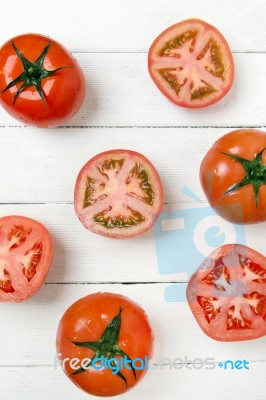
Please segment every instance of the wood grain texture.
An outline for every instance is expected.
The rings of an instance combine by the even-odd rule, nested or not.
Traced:
[[[162,370],[158,370],[150,371],[146,377],[134,389],[119,397],[122,400],[148,399],[159,400],[165,399],[170,400],[176,400],[177,397],[192,400],[202,399],[207,400],[230,398],[245,400],[252,398],[258,400],[265,400],[265,393],[266,385],[265,383],[266,363],[254,363],[252,366],[252,371],[222,371],[218,369],[209,371],[203,370],[183,370],[170,369],[166,367]],[[32,399],[45,400],[48,398],[55,399],[63,396],[64,400],[84,400],[91,399],[96,400],[100,397],[89,396],[85,393],[79,390],[66,378],[61,370],[55,370],[51,367],[38,367],[34,368],[0,368],[1,378],[4,383],[1,393],[4,399],[10,399],[14,400],[21,399]],[[243,377],[243,382],[240,381],[240,373]]]
[[[205,154],[218,138],[234,129],[232,128],[219,128],[186,128],[150,128],[100,129],[96,128],[88,129],[72,129],[40,130],[32,128],[18,129],[10,128],[0,129],[0,140],[2,152],[0,159],[0,203],[72,203],[75,183],[79,171],[88,160],[97,154],[106,150],[122,148],[140,152],[150,159],[158,171],[164,188],[165,203],[172,205],[180,203],[191,203],[191,198],[183,193],[184,186],[189,187],[202,201],[206,201],[199,182],[199,170],[200,164]]]
[[[146,311],[155,334],[155,348],[153,360],[153,365],[162,359],[167,364],[177,358],[214,358],[216,362],[223,361],[229,359],[236,360],[245,358],[249,361],[265,361],[265,354],[262,350],[266,344],[266,337],[248,342],[229,343],[217,342],[207,337],[199,328],[186,302],[166,302],[164,298],[165,289],[169,286],[167,284],[131,285],[111,284],[85,285],[49,285],[44,286],[36,296],[22,304],[1,304],[1,319],[6,322],[1,328],[1,338],[0,347],[1,357],[0,366],[37,366],[54,365],[56,355],[55,344],[55,338],[58,324],[61,317],[68,307],[75,301],[84,296],[97,291],[119,293],[128,297],[140,304]]]
[[[88,399],[87,395],[78,390],[64,375],[60,368],[54,369],[56,329],[63,312],[78,298],[97,291],[109,291],[123,294],[138,302],[147,312],[155,333],[155,353],[152,366],[159,358],[214,358],[216,362],[228,360],[246,359],[251,362],[250,371],[225,371],[217,367],[213,370],[198,369],[171,369],[168,361],[163,369],[151,369],[141,384],[120,399],[146,400],[203,399],[265,400],[266,383],[265,379],[266,365],[265,338],[249,342],[225,343],[213,341],[201,332],[190,311],[184,297],[189,274],[199,265],[192,260],[192,246],[202,250],[202,259],[209,248],[204,241],[206,232],[215,225],[213,247],[233,239],[231,227],[224,221],[214,219],[203,195],[198,178],[199,165],[205,153],[220,136],[237,127],[259,127],[266,130],[266,122],[264,100],[266,89],[266,32],[265,28],[266,0],[193,0],[186,2],[175,0],[112,0],[45,1],[45,5],[32,0],[10,0],[1,10],[1,42],[28,31],[45,34],[59,41],[72,51],[84,70],[87,84],[87,95],[82,109],[65,127],[49,130],[41,130],[23,126],[0,109],[0,215],[20,214],[39,220],[51,231],[55,244],[55,253],[52,267],[43,287],[35,297],[21,304],[0,304],[0,373],[1,397],[5,400]],[[165,193],[165,204],[163,216],[154,229],[142,236],[125,241],[109,240],[87,231],[78,220],[73,209],[73,191],[77,173],[86,161],[96,154],[112,148],[126,148],[143,153],[154,163],[162,179]],[[190,110],[179,108],[169,103],[152,83],[147,71],[147,52],[153,40],[162,30],[179,21],[191,17],[201,18],[214,25],[223,33],[234,53],[236,72],[233,88],[223,100],[212,107],[200,110]],[[242,242],[266,255],[265,224],[244,227],[238,236]],[[202,221],[194,226],[194,239],[186,231],[186,219],[183,230],[178,227],[187,210],[194,216],[203,212]],[[162,254],[159,245],[169,230],[175,235]],[[195,195],[193,200],[188,189]]]
[[[46,281],[50,283],[63,283],[140,282],[187,282],[189,277],[205,257],[220,244],[234,242],[235,238],[232,234],[233,226],[220,218],[214,220],[208,207],[204,203],[202,208],[207,207],[201,220],[195,224],[194,232],[199,232],[191,241],[189,228],[186,223],[193,223],[193,216],[201,210],[202,205],[195,202],[190,204],[184,203],[178,203],[171,207],[166,206],[164,210],[179,211],[179,218],[184,218],[185,225],[183,230],[171,231],[175,235],[168,240],[162,225],[163,220],[157,223],[154,229],[143,235],[135,238],[124,240],[109,239],[92,233],[84,228],[79,221],[74,212],[72,204],[26,204],[0,205],[0,216],[11,215],[24,215],[40,221],[48,228],[54,238],[55,252],[52,266]],[[238,236],[243,244],[247,244],[263,254],[266,254],[265,235],[265,223],[257,225],[250,225],[243,228]],[[212,248],[204,238],[209,229],[217,229],[217,235],[212,240]],[[194,260],[193,251],[195,246],[202,254]],[[190,219],[188,221],[182,210],[189,210]],[[162,250],[160,244],[161,240],[166,247]],[[175,215],[170,214],[171,220],[175,219]]]
[[[214,25],[221,31],[228,41],[233,51],[247,52],[266,51],[266,42],[265,21],[266,5],[264,0],[224,0],[221,6],[220,0],[191,0],[187,2],[175,0],[146,0],[142,1],[126,0],[77,0],[73,2],[62,0],[46,0],[45,7],[38,7],[34,0],[10,0],[7,6],[2,9],[1,14],[4,27],[1,31],[1,41],[5,41],[18,34],[24,33],[29,31],[48,35],[60,41],[67,47],[73,51],[109,52],[126,51],[146,51],[156,36],[169,26],[187,18],[200,18]]]
[[[87,94],[81,110],[67,125],[72,127],[85,126],[96,126],[101,127],[105,126],[120,127],[143,126],[147,127],[168,126],[182,127],[237,126],[266,126],[264,100],[266,89],[265,71],[266,67],[266,54],[234,54],[236,74],[233,86],[229,93],[219,102],[212,106],[204,109],[187,109],[173,105],[165,98],[152,81],[148,74],[146,53],[107,53],[102,54],[74,53],[84,71],[87,84]],[[13,119],[1,108],[0,113],[0,126],[22,126],[19,122]]]

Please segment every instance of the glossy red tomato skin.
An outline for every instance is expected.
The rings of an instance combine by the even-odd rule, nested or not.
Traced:
[[[251,340],[260,338],[266,336],[266,313],[264,316],[264,324],[258,324],[256,320],[257,315],[253,312],[254,322],[249,314],[251,325],[251,329],[236,329],[228,330],[225,325],[225,312],[222,312],[219,317],[220,321],[217,326],[213,327],[206,320],[203,310],[200,306],[197,298],[202,292],[203,279],[209,274],[212,269],[209,264],[216,261],[222,257],[226,256],[232,252],[237,252],[243,254],[247,257],[250,258],[253,263],[262,267],[266,273],[266,259],[263,255],[252,249],[246,246],[238,244],[228,244],[220,247],[213,251],[202,263],[191,277],[188,284],[186,292],[188,304],[199,326],[204,333],[212,339],[223,342],[229,342]],[[236,283],[241,289],[241,287],[245,288],[247,293],[253,292],[254,294],[258,290],[264,294],[264,312],[266,312],[266,279],[261,280],[264,282],[258,284],[254,282],[242,282],[242,277],[236,275],[229,285]],[[228,298],[230,301],[230,295],[225,291],[219,293],[214,287],[210,287],[206,292],[206,297],[210,296],[223,299]],[[232,267],[234,270],[234,264]]]
[[[85,95],[85,80],[84,75],[76,59],[58,42],[45,36],[38,34],[30,33],[15,37],[4,44],[0,50],[0,93],[13,80],[19,76],[23,71],[23,66],[21,61],[15,52],[12,46],[12,41],[29,61],[34,62],[40,55],[51,39],[52,43],[44,60],[44,67],[48,70],[53,70],[62,67],[70,67],[56,72],[53,76],[45,78],[41,84],[47,102],[46,106],[33,86],[26,89],[21,93],[13,105],[13,101],[15,93],[21,85],[20,83],[0,95],[0,103],[10,115],[22,123],[43,128],[52,128],[66,123],[77,113],[83,102]]]
[[[153,332],[144,310],[137,304],[128,298],[118,294],[98,292],[87,296],[78,300],[66,311],[61,320],[58,327],[56,345],[58,357],[61,360],[78,358],[79,360],[91,358],[94,352],[92,350],[74,346],[70,339],[82,342],[99,340],[104,331],[113,318],[117,313],[120,307],[123,309],[122,314],[122,320],[118,343],[119,347],[132,359],[139,357],[143,359],[146,355],[151,360],[153,353],[153,347],[154,337]],[[91,395],[102,396],[114,396],[125,392],[137,384],[145,375],[148,370],[136,370],[137,379],[135,380],[131,370],[121,370],[127,379],[128,387],[126,387],[124,382],[115,375],[111,373],[110,369],[102,370],[90,369],[78,375],[73,376],[69,376],[73,371],[66,361],[64,371],[71,381],[78,387]]]
[[[259,190],[258,205],[254,199],[254,189],[251,184],[242,187],[232,193],[225,195],[225,193],[232,185],[241,181],[245,176],[245,171],[243,167],[240,163],[221,153],[224,152],[236,155],[249,160],[253,160],[258,153],[266,147],[266,133],[262,131],[253,129],[241,129],[230,132],[217,140],[206,154],[201,163],[200,170],[200,181],[205,194],[210,204],[215,210],[219,214],[225,219],[231,222],[239,224],[248,224],[262,222],[266,220],[266,185],[262,185]],[[263,154],[263,162],[266,166],[266,151]]]
[[[6,244],[6,238],[8,234],[14,226],[21,227],[22,225],[24,229],[30,231],[34,238],[32,239],[27,239],[24,245],[10,252],[17,252],[14,256],[14,261],[18,256],[18,259],[24,255],[25,255],[25,250],[30,249],[32,244],[38,240],[42,241],[42,257],[36,268],[36,273],[30,282],[27,282],[23,277],[21,272],[23,267],[18,263],[11,266],[7,263],[7,269],[11,276],[12,283],[17,280],[16,276],[18,276],[18,281],[16,287],[13,283],[14,288],[14,292],[10,293],[6,293],[0,289],[0,302],[14,302],[16,303],[24,301],[36,294],[41,288],[50,269],[53,256],[53,241],[51,235],[44,225],[37,221],[27,217],[21,216],[13,215],[0,218],[0,261],[5,261],[5,256],[8,252],[4,251],[1,255],[1,245],[4,239]],[[28,244],[29,240],[31,244]]]
[[[155,39],[150,48],[148,54],[148,67],[149,73],[152,79],[156,85],[162,93],[172,104],[187,108],[195,109],[208,107],[214,104],[219,101],[228,93],[231,88],[233,84],[234,78],[234,62],[232,54],[228,44],[225,39],[219,31],[215,27],[200,19],[192,18],[180,22],[171,26],[165,30]],[[219,38],[226,50],[226,56],[228,60],[230,67],[228,71],[228,76],[227,83],[224,87],[220,94],[213,99],[206,99],[201,103],[193,104],[193,102],[189,102],[184,100],[175,98],[171,96],[164,86],[160,81],[154,74],[153,69],[153,55],[158,53],[157,47],[159,42],[167,35],[175,30],[176,28],[186,24],[199,24],[203,26],[208,30],[214,32]]]
[[[84,226],[88,229],[97,234],[112,238],[119,239],[125,239],[130,238],[141,235],[151,229],[153,225],[162,211],[163,207],[164,194],[163,189],[160,177],[155,167],[144,155],[134,151],[122,149],[115,149],[113,150],[108,150],[104,152],[100,153],[93,157],[83,166],[78,175],[75,186],[74,195],[74,203],[75,211],[78,217]],[[156,206],[152,213],[152,218],[151,222],[147,225],[143,224],[139,228],[114,233],[107,230],[105,231],[101,230],[94,226],[90,226],[86,225],[80,212],[80,193],[81,183],[88,169],[92,167],[99,159],[112,157],[115,155],[122,155],[131,159],[132,158],[137,157],[141,159],[149,171],[155,188],[156,196]]]

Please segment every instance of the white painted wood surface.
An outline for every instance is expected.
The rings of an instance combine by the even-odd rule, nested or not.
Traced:
[[[71,121],[68,125],[78,127],[101,127],[105,126],[112,127],[164,127],[173,126],[177,127],[240,126],[266,126],[265,110],[263,106],[266,90],[265,72],[266,68],[266,54],[235,53],[234,57],[236,69],[235,81],[231,90],[222,100],[211,107],[201,110],[178,108],[165,98],[150,79],[147,69],[147,53],[109,53],[73,53],[83,68],[87,84],[87,95],[81,110]],[[8,116],[4,110],[0,109],[0,126],[21,126],[19,122]]]
[[[111,148],[127,148],[142,152],[155,164],[162,178],[165,191],[165,210],[202,207],[206,205],[198,180],[198,168],[202,157],[215,140],[236,126],[266,127],[265,98],[266,88],[266,30],[265,26],[266,4],[264,0],[223,0],[193,0],[186,2],[175,0],[134,0],[46,1],[45,4],[31,0],[10,0],[1,10],[1,43],[16,35],[29,31],[43,33],[60,41],[72,51],[84,69],[87,83],[87,96],[81,111],[66,128],[47,130],[23,127],[0,109],[0,215],[21,214],[40,220],[52,231],[56,247],[53,266],[41,291],[33,298],[22,304],[2,304],[0,332],[0,394],[4,400],[81,399],[89,398],[66,379],[61,370],[53,367],[55,352],[54,344],[57,325],[62,313],[75,299],[95,291],[111,291],[124,294],[138,302],[146,309],[154,329],[156,339],[155,358],[213,358],[217,361],[247,359],[252,363],[249,371],[200,370],[172,369],[167,365],[161,370],[152,370],[139,386],[119,398],[124,399],[214,399],[221,400],[225,398],[265,400],[266,384],[266,338],[246,343],[220,343],[211,340],[200,331],[185,302],[166,302],[164,295],[171,282],[177,282],[177,290],[184,292],[188,276],[181,265],[179,273],[161,275],[158,263],[154,231],[128,241],[109,240],[85,231],[73,212],[73,189],[78,171],[92,155]],[[206,110],[187,110],[174,107],[160,94],[148,76],[146,62],[148,48],[154,38],[169,25],[189,17],[202,18],[219,28],[228,40],[233,51],[236,67],[236,79],[232,90],[223,101]],[[246,243],[266,255],[265,224],[245,227]],[[182,189],[185,185],[204,201],[202,205],[183,194]],[[183,249],[189,256],[190,248]]]

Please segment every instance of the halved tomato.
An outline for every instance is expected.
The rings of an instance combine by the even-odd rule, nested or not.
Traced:
[[[259,338],[266,335],[266,258],[262,255],[254,250],[243,245],[235,244],[230,244],[218,248],[207,257],[191,278],[188,284],[187,291],[187,297],[189,305],[200,327],[207,335],[216,340],[221,341],[238,341]]]
[[[114,238],[128,238],[141,234],[151,228],[161,211],[163,206],[163,191],[160,179],[156,170],[149,160],[139,153],[127,150],[110,150],[97,155],[87,162],[79,173],[76,184],[74,198],[75,210],[80,220],[86,228],[98,234]]]
[[[226,41],[220,32],[214,27],[205,22],[198,19],[188,19],[172,26],[167,29],[158,36],[153,43],[149,51],[148,58],[148,66],[150,74],[154,82],[165,96],[174,103],[180,106],[191,108],[198,108],[210,106],[220,100],[228,92],[232,85],[234,76],[234,64],[231,51]]]
[[[65,312],[59,324],[57,335],[57,356],[64,371],[68,377],[75,385],[92,395],[103,396],[114,396],[125,392],[136,385],[146,374],[149,362],[153,354],[153,332],[144,310],[137,304],[128,298],[118,294],[108,293],[94,293],[78,300]]]
[[[52,239],[49,233],[45,227],[37,221],[21,216],[7,216],[0,219],[0,302],[20,302],[25,300],[35,294],[41,287],[49,270],[52,261],[53,249]]]

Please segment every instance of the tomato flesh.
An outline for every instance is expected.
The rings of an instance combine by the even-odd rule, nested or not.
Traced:
[[[195,19],[183,21],[169,28],[156,38],[149,51],[148,60],[149,71],[151,76],[155,83],[162,92],[167,97],[174,103],[183,107],[194,108],[206,107],[218,101],[228,92],[232,85],[234,72],[234,66],[232,54],[227,43],[219,31],[215,28],[203,21]]]
[[[96,233],[106,236],[118,238],[135,236],[148,230],[153,224],[161,211],[163,203],[163,194],[162,187],[158,173],[150,162],[142,155],[138,153],[126,150],[112,150],[100,154],[91,159],[81,170],[77,179],[75,191],[75,209],[78,216],[85,227]]]
[[[224,245],[213,252],[201,265],[191,278],[187,288],[187,298],[191,309],[199,325],[206,334],[215,340],[224,341],[238,341],[258,338],[266,335],[266,258],[254,250],[242,245]]]
[[[48,128],[55,127],[65,123],[73,117],[80,108],[83,102],[85,94],[85,81],[83,73],[79,65],[73,56],[59,43],[44,36],[37,34],[26,34],[15,37],[3,45],[0,50],[0,103],[10,115],[21,122],[39,127]]]
[[[25,217],[18,216],[0,217],[0,301],[9,302],[20,302],[30,297],[39,290],[49,270],[53,252],[51,236],[44,226],[38,222]]]
[[[90,360],[103,357],[107,360],[117,359],[121,361],[125,355],[131,360],[138,358],[142,360],[150,360],[153,354],[153,333],[147,317],[143,309],[131,300],[121,295],[110,293],[95,293],[78,300],[64,314],[59,324],[57,334],[57,351],[64,372],[73,383],[81,389],[92,395],[105,396],[114,396],[125,392],[136,385],[145,375],[147,371],[145,363],[145,368],[125,368],[123,364],[116,373],[112,373],[111,368],[97,368],[89,364]],[[71,360],[78,358],[77,364],[74,369]],[[83,359],[87,362],[82,364]]]
[[[0,271],[0,291],[2,290],[3,292],[8,293],[12,293],[14,292],[14,288],[12,286],[11,279],[10,275],[6,269],[2,267]]]

